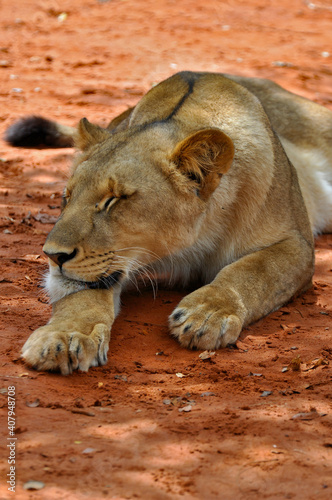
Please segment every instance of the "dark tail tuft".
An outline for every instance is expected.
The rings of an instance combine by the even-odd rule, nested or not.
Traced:
[[[33,148],[43,147],[50,148],[73,147],[74,143],[73,138],[73,133],[71,132],[70,127],[64,127],[52,121],[39,116],[31,116],[20,119],[7,129],[5,133],[5,140],[11,145],[16,147]],[[71,133],[68,133],[69,129]]]

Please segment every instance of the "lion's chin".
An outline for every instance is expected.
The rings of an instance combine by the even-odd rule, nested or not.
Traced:
[[[55,269],[55,270],[51,267],[44,277],[44,288],[49,298],[50,303],[52,304],[58,301],[66,296],[77,292],[85,289],[86,287],[84,283],[70,279],[64,276]]]
[[[120,270],[114,272],[108,276],[102,277],[95,281],[89,281],[77,280],[67,277],[56,268],[51,267],[44,277],[44,287],[51,303],[54,303],[68,295],[86,289],[111,289],[121,281],[124,276],[124,272]]]
[[[109,289],[120,282],[122,277],[123,277],[123,271],[119,270],[114,272],[110,275],[105,277],[99,278],[98,280],[91,282],[85,282],[86,287],[90,289]]]

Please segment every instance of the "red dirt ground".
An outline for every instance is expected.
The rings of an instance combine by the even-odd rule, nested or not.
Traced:
[[[167,334],[167,317],[182,295],[162,289],[154,301],[151,290],[125,295],[122,313],[114,325],[108,365],[66,377],[29,370],[19,358],[21,347],[30,333],[48,320],[50,310],[39,283],[47,264],[40,249],[59,212],[60,197],[73,150],[16,150],[0,142],[1,273],[0,277],[1,315],[1,476],[0,497],[23,499],[173,499],[331,499],[332,495],[331,343],[332,335],[332,235],[317,238],[315,287],[309,292],[244,331],[236,348],[219,351],[210,360],[202,361],[196,352],[185,351]],[[73,125],[83,116],[102,124],[136,102],[152,84],[182,69],[217,71],[271,78],[287,88],[332,108],[331,78],[332,40],[332,0],[302,1],[231,0],[225,1],[153,0],[25,0],[20,2],[0,1],[0,133],[17,118],[34,112]],[[16,408],[16,494],[7,490],[8,458],[7,389],[15,386]],[[29,479],[44,483],[40,491],[23,489]]]

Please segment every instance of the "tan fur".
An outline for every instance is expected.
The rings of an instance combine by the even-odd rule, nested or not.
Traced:
[[[77,143],[82,151],[74,162],[72,175],[66,187],[62,215],[47,239],[44,250],[50,258],[50,269],[45,285],[54,304],[54,314],[49,324],[33,333],[23,348],[23,358],[36,369],[58,369],[65,374],[76,368],[85,370],[106,360],[107,333],[118,310],[120,291],[142,274],[151,278],[184,285],[200,282],[202,286],[184,298],[169,318],[170,330],[183,346],[201,349],[214,349],[236,341],[243,327],[278,308],[296,294],[310,288],[313,271],[313,233],[332,229],[332,220],[330,191],[332,179],[332,113],[267,81],[214,74],[185,72],[175,75],[152,89],[134,108],[113,121],[106,130],[93,125],[85,119],[79,123]],[[302,197],[296,172],[289,157],[296,167],[305,201]]]

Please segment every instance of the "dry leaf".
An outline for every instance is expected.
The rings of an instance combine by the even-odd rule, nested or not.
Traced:
[[[78,408],[74,408],[70,410],[72,413],[85,415],[86,416],[91,416],[92,418],[96,414],[90,411]]]
[[[313,410],[309,412],[302,412],[298,413],[293,416],[292,415],[292,419],[297,420],[311,420],[319,417],[321,416],[323,416],[316,411],[318,410]]]
[[[309,371],[317,368],[320,366],[329,364],[327,360],[323,358],[316,358],[306,365],[306,369],[305,367],[304,371]]]
[[[183,378],[187,376],[181,373],[176,373],[176,376],[179,378]]]
[[[23,260],[33,262],[39,261],[41,257],[41,255],[39,254],[27,254],[21,259]]]
[[[58,218],[56,216],[45,213],[40,213],[39,211],[39,213],[33,216],[33,218],[37,221],[42,223],[43,224],[54,224],[57,222]]]
[[[215,351],[209,351],[207,350],[205,351],[200,354],[199,353],[199,358],[204,361],[205,360],[210,359],[215,355]]]
[[[26,406],[34,408],[32,407],[38,407],[40,403],[40,400],[38,399],[34,400],[36,401],[30,402],[26,402]]]
[[[183,407],[178,410],[180,412],[190,412],[192,409],[192,405],[187,405]]]
[[[290,368],[294,371],[300,371],[301,367],[302,360],[301,359],[299,355],[292,359],[292,360],[290,364]]]
[[[182,397],[176,397],[171,400],[171,404],[174,406],[179,406],[181,405]]]
[[[44,230],[38,229],[33,229],[33,234],[36,235],[48,235],[48,232]]]
[[[104,387],[102,386],[104,385],[103,382],[98,382],[98,388]]]

